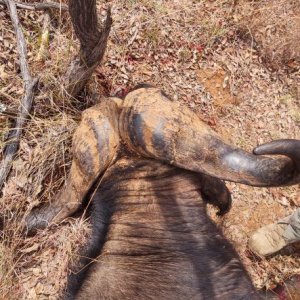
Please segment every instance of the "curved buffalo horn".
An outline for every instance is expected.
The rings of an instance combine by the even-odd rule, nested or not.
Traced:
[[[281,140],[276,140],[271,142],[260,145],[253,150],[253,153],[257,155],[283,155],[287,156],[294,161],[300,173],[300,140],[292,139],[279,139]]]
[[[300,141],[292,143],[284,150],[278,147],[277,151],[275,151],[275,145],[279,145],[282,141],[277,141],[272,143],[268,143],[270,146],[264,148],[263,145],[258,147],[253,151],[255,155],[248,153],[241,149],[235,148],[225,143],[220,139],[210,138],[209,145],[215,145],[217,150],[214,150],[215,154],[214,163],[217,171],[221,171],[224,175],[223,179],[255,186],[282,186],[300,183],[300,171],[299,164],[300,160],[299,153],[299,149]],[[284,155],[290,158],[280,157],[274,157],[259,156],[264,154],[269,155]],[[296,154],[296,149],[292,151],[291,146],[298,144],[298,154]],[[291,150],[289,153],[287,149]]]
[[[231,146],[225,142],[191,110],[179,103],[170,101],[158,88],[141,88],[129,93],[125,98],[119,121],[120,135],[130,149],[142,156],[154,158],[185,169],[206,174],[222,179],[246,184],[254,186],[279,186],[295,184],[300,182],[300,173],[294,162],[294,156],[291,157],[291,151],[281,152],[290,157],[267,157],[253,154]]]

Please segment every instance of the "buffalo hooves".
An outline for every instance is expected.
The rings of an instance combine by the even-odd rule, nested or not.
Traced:
[[[46,206],[37,207],[32,209],[32,210],[29,214],[25,219],[24,232],[25,234],[30,236],[36,234],[37,230],[40,229],[45,229],[52,220],[57,214],[59,211],[59,209],[48,206],[44,205]]]

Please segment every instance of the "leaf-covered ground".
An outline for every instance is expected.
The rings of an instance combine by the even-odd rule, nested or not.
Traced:
[[[32,207],[44,201],[51,201],[65,180],[71,161],[71,138],[82,110],[98,102],[101,95],[123,95],[137,83],[148,82],[158,86],[173,98],[188,106],[231,143],[250,151],[258,144],[277,138],[300,138],[300,83],[299,58],[300,6],[299,1],[233,1],[227,0],[207,1],[191,1],[120,0],[99,2],[99,17],[104,18],[106,5],[111,5],[114,22],[106,55],[102,64],[95,73],[87,89],[84,104],[60,96],[61,83],[67,66],[77,52],[78,46],[67,12],[51,11],[51,20],[48,50],[42,58],[38,58],[46,13],[18,10],[28,45],[29,64],[33,74],[41,78],[31,117],[25,128],[18,155],[0,201],[0,215],[4,216],[5,228],[0,237],[0,298],[7,299],[58,299],[65,285],[69,262],[76,258],[76,251],[84,242],[89,230],[89,221],[81,218],[67,220],[38,233],[34,238],[24,238],[19,231],[19,218],[30,211]],[[270,259],[259,259],[252,256],[247,249],[247,241],[254,230],[291,213],[300,203],[296,187],[263,189],[228,183],[233,199],[233,208],[224,218],[216,218],[213,209],[210,209],[211,216],[236,248],[257,287],[272,287],[294,274],[300,274],[299,247],[295,246]],[[6,8],[0,5],[0,100],[7,110],[15,112],[20,103],[23,92],[14,32]],[[3,150],[5,136],[12,123],[10,119],[0,114],[0,146]]]

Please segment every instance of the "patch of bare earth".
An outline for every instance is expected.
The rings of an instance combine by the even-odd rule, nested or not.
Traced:
[[[0,298],[7,299],[58,299],[65,287],[68,263],[76,257],[76,251],[84,242],[89,230],[88,222],[81,219],[70,219],[38,233],[34,238],[24,238],[19,231],[19,218],[42,201],[51,201],[63,184],[70,166],[71,152],[71,137],[83,109],[99,101],[99,94],[122,96],[137,83],[148,82],[160,87],[176,100],[187,105],[231,143],[250,151],[258,144],[277,138],[300,138],[300,77],[296,54],[285,59],[284,53],[275,73],[270,70],[269,50],[275,37],[276,44],[282,36],[270,34],[296,31],[292,24],[300,16],[296,1],[192,1],[116,0],[105,3],[112,5],[113,26],[107,52],[102,66],[97,69],[86,91],[86,101],[84,105],[59,96],[61,79],[78,46],[72,32],[68,15],[57,11],[52,12],[48,56],[42,60],[37,60],[42,31],[44,14],[40,12],[19,11],[29,48],[29,63],[33,73],[40,76],[39,92],[36,96],[31,118],[27,124],[18,155],[0,201],[0,215],[4,216],[6,225],[0,241]],[[272,287],[294,274],[300,274],[300,253],[290,250],[268,259],[259,259],[251,256],[247,248],[247,241],[253,231],[290,213],[300,204],[296,199],[297,187],[262,189],[229,183],[234,201],[232,209],[224,218],[216,218],[212,208],[210,213],[225,235],[235,246],[257,287]],[[10,111],[15,111],[19,104],[23,92],[18,63],[14,33],[5,9],[0,6],[0,100]],[[2,149],[5,133],[11,121],[0,115],[0,145]],[[99,2],[99,14],[105,17],[105,6]],[[268,18],[270,9],[275,12],[278,18]],[[251,35],[245,36],[245,29]],[[284,19],[288,15],[290,22]],[[282,11],[287,14],[281,17]]]

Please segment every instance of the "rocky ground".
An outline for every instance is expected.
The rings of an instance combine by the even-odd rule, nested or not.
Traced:
[[[123,95],[137,83],[148,82],[160,87],[176,100],[190,107],[205,121],[232,144],[250,151],[258,144],[278,138],[300,138],[300,59],[300,5],[298,1],[232,1],[228,0],[204,1],[111,0],[99,3],[99,16],[104,19],[106,6],[112,5],[113,25],[107,51],[102,64],[95,73],[86,91],[84,104],[60,96],[61,80],[68,64],[77,52],[78,43],[72,30],[68,14],[57,10],[50,13],[49,39],[43,57],[37,57],[40,49],[45,13],[25,10],[18,10],[28,45],[29,64],[33,74],[41,77],[31,116],[26,126],[18,155],[0,201],[0,214],[4,216],[7,225],[0,238],[0,299],[58,299],[66,281],[68,263],[76,258],[76,250],[82,245],[89,230],[89,221],[82,218],[71,219],[40,232],[35,237],[25,238],[20,234],[18,218],[40,202],[51,201],[64,182],[71,160],[70,146],[72,134],[80,118],[81,111],[99,101],[99,95]],[[251,255],[247,248],[247,241],[254,230],[287,215],[300,205],[300,197],[296,198],[298,187],[261,189],[228,183],[233,199],[233,207],[227,215],[221,218],[216,217],[211,207],[210,214],[236,248],[257,287],[271,288],[294,274],[300,274],[300,257],[297,245],[269,259],[260,259]],[[20,103],[23,92],[14,32],[5,7],[0,5],[0,101],[10,112],[15,112]],[[12,123],[11,118],[0,114],[0,146],[3,150],[5,136]]]

